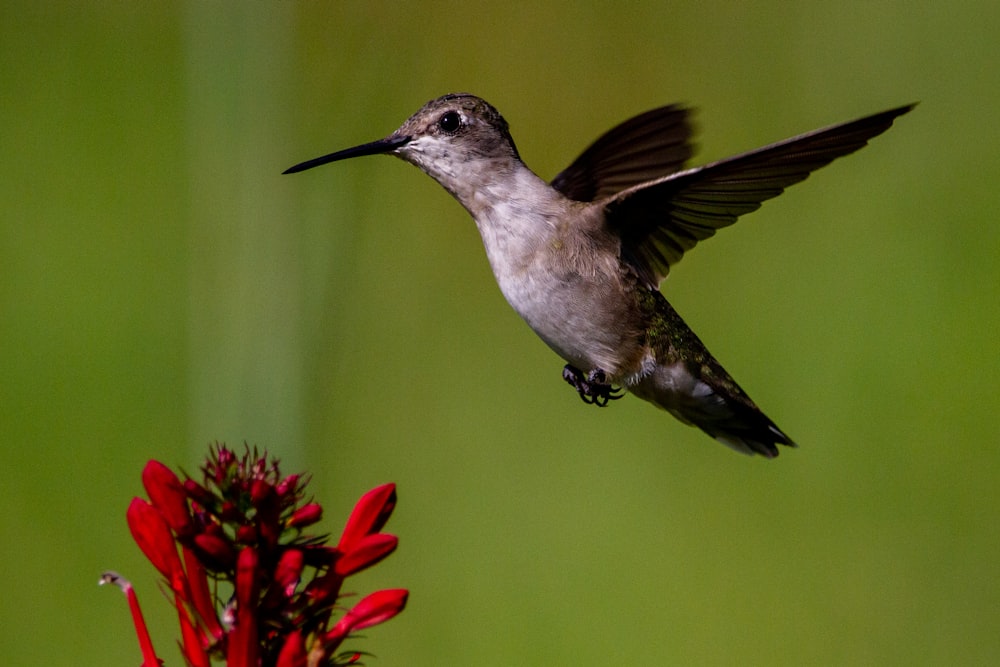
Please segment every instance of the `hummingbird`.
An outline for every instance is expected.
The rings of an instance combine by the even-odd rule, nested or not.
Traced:
[[[795,448],[796,444],[765,415],[708,350],[661,293],[660,284],[687,251],[835,159],[858,150],[916,105],[907,105],[807,133],[698,167],[685,168],[693,154],[691,110],[676,104],[657,108],[625,121],[602,135],[549,183],[538,176],[523,163],[504,117],[483,98],[458,92],[429,101],[387,137],[303,162],[284,171],[291,174],[343,159],[376,154],[391,154],[423,170],[458,200],[475,221],[497,283],[506,300],[544,342],[566,362],[562,375],[585,402],[602,407],[630,392],[741,453],[776,457],[779,444]]]

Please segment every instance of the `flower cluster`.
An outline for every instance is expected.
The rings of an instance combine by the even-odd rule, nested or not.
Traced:
[[[281,476],[276,459],[248,451],[240,458],[224,445],[214,446],[202,471],[202,482],[180,478],[159,461],[149,461],[141,477],[150,501],[134,498],[126,514],[131,533],[144,554],[164,577],[180,619],[182,652],[193,667],[208,667],[213,659],[225,660],[228,667],[307,667],[356,663],[362,654],[341,650],[341,643],[354,631],[386,621],[404,609],[408,592],[403,589],[381,590],[362,599],[346,612],[337,604],[345,578],[382,560],[396,549],[397,537],[381,532],[396,503],[395,486],[389,483],[371,490],[358,501],[335,548],[327,545],[327,536],[310,535],[304,531],[321,519],[322,507],[304,498],[305,479],[297,475]],[[128,597],[144,658],[143,667],[160,666],[130,583],[115,573],[107,573],[101,581],[119,585]]]

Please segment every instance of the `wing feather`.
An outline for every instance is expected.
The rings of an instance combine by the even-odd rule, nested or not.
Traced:
[[[641,183],[657,179],[682,169],[694,152],[689,142],[693,133],[689,121],[690,111],[676,104],[652,110],[621,123],[600,137],[551,182],[551,186],[570,199],[588,202],[607,197]]]
[[[606,197],[604,204],[607,224],[622,239],[622,256],[650,286],[657,286],[677,261],[699,241],[709,238],[719,229],[733,224],[740,216],[758,209],[764,201],[776,197],[788,187],[804,180],[814,171],[865,146],[868,141],[888,129],[897,117],[910,111],[914,105],[907,105],[845,123],[827,127],[700,167],[674,173],[650,182],[639,183]]]

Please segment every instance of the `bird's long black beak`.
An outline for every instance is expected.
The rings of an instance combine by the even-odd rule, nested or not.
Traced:
[[[284,171],[283,174],[297,173],[315,167],[332,162],[360,156],[388,153],[409,142],[412,137],[406,136],[398,136],[394,135],[383,139],[346,149],[300,163]]]

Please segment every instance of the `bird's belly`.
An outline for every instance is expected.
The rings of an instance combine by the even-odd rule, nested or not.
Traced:
[[[613,294],[607,284],[574,274],[560,276],[547,271],[523,272],[520,276],[507,279],[497,276],[501,291],[514,309],[545,343],[564,359],[583,371],[602,369],[613,378],[617,378],[626,370],[622,368],[622,351],[628,346],[625,337],[626,328],[622,321],[622,298]]]

